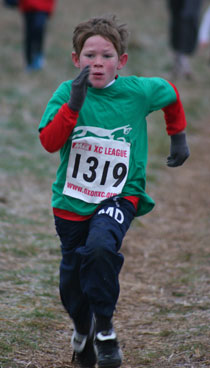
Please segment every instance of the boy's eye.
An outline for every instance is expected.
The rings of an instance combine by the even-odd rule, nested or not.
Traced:
[[[111,58],[113,56],[110,54],[105,54],[104,57],[107,58]]]
[[[87,53],[86,52],[85,57],[90,58],[94,58],[96,55],[93,53]],[[103,58],[107,58],[107,59],[112,57],[114,55],[110,54],[103,54],[102,56]]]

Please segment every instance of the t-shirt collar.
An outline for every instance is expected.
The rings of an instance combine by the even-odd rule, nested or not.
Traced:
[[[103,87],[104,89],[110,86],[114,83],[116,79],[113,80],[107,84],[107,85]]]

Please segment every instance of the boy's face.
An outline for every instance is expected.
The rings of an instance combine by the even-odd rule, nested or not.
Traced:
[[[74,65],[82,70],[86,65],[90,65],[90,72],[89,79],[93,87],[98,88],[103,88],[113,80],[114,80],[118,70],[122,69],[126,63],[128,58],[127,54],[123,54],[119,56],[112,42],[106,39],[99,35],[95,35],[90,37],[86,40],[79,56],[74,52],[72,54],[72,58]]]

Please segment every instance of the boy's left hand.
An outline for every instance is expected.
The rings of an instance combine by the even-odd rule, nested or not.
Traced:
[[[171,136],[170,156],[168,156],[167,161],[167,166],[172,167],[174,167],[181,166],[189,156],[190,154],[189,148],[187,144],[186,137],[186,133],[183,131],[179,133]]]

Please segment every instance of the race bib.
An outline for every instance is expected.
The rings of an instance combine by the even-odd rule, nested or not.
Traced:
[[[67,171],[66,181],[64,187],[63,194],[82,200],[89,203],[99,203],[105,199],[121,193],[127,178],[129,166],[130,148],[130,143],[114,140],[108,140],[100,138],[89,137],[72,140],[72,143]]]

